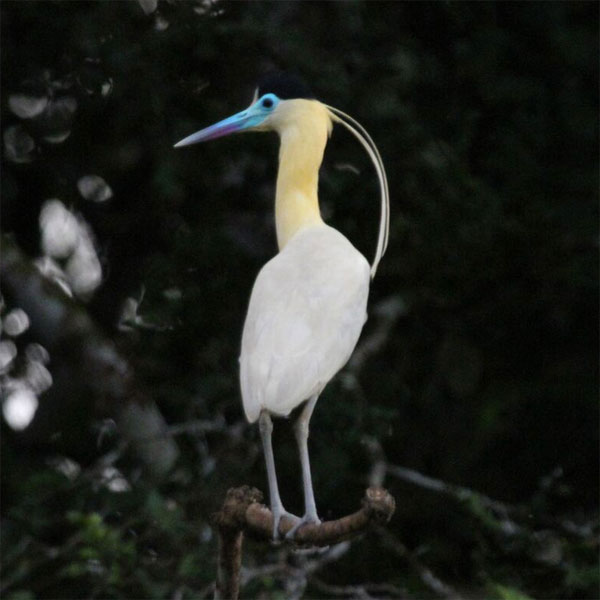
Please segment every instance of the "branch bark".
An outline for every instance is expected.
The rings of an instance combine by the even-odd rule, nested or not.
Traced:
[[[256,539],[268,542],[272,540],[273,517],[269,508],[262,504],[262,493],[254,488],[244,486],[228,490],[222,509],[212,517],[218,529],[219,545],[219,553],[215,600],[228,599],[237,600],[239,593],[242,544],[244,532]],[[327,521],[320,524],[306,524],[298,530],[292,544],[302,547],[325,547],[352,538],[365,532],[372,526],[386,524],[391,518],[395,510],[395,500],[384,488],[372,487],[366,490],[361,509],[352,514],[333,521]],[[280,524],[280,534],[284,537],[295,523],[284,517]]]

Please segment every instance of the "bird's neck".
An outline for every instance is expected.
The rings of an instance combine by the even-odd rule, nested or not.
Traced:
[[[275,214],[278,245],[281,251],[294,235],[307,226],[323,223],[320,213],[318,197],[318,174],[331,125],[327,114],[320,103],[307,101],[300,112],[296,111],[294,117],[287,126],[281,128],[280,133],[281,143],[280,147],[275,208]]]

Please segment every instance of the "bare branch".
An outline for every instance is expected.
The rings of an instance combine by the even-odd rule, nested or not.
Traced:
[[[398,587],[390,584],[382,584],[368,583],[360,585],[335,585],[329,584],[315,577],[311,582],[316,588],[325,593],[331,595],[355,599],[372,600],[379,597],[404,599],[409,597],[405,591]]]
[[[383,299],[377,303],[371,312],[375,315],[376,322],[376,326],[369,336],[364,339],[355,350],[349,362],[348,368],[354,373],[358,373],[364,366],[368,359],[372,356],[377,354],[387,343],[392,334],[397,321],[407,313],[408,309],[404,300],[399,295],[393,295]]]
[[[395,510],[395,502],[393,497],[385,490],[381,488],[368,488],[362,502],[363,506],[359,511],[336,520],[323,522],[319,524],[307,524],[301,527],[297,532],[294,540],[296,545],[319,547],[329,546],[351,538],[365,531],[374,524],[383,524],[389,521]],[[247,533],[258,539],[270,540],[272,536],[273,521],[271,511],[263,505],[252,504],[246,513]],[[290,519],[282,519],[280,532],[284,537],[294,524]]]
[[[493,499],[483,494],[465,487],[445,482],[422,474],[416,471],[403,467],[387,464],[387,472],[397,478],[431,491],[449,496],[461,503],[469,504],[472,513],[476,513],[477,516],[482,517],[482,510],[489,511],[497,517],[494,521],[495,525],[506,535],[516,535],[523,532],[523,527],[516,522],[515,518],[523,511],[517,507],[512,506]]]
[[[424,585],[440,597],[447,598],[454,600],[461,600],[460,594],[448,584],[439,579],[431,570],[420,562],[406,547],[403,543],[390,533],[384,530],[380,530],[380,534],[385,543],[396,555],[405,559],[413,571],[416,572]]]
[[[260,503],[263,495],[257,490],[248,486],[228,490],[221,510],[213,516],[219,532],[219,557],[215,599],[231,598],[236,599],[239,593],[241,560],[241,551],[244,531],[257,540],[272,541],[273,516],[270,510]],[[365,493],[360,511],[333,521],[327,521],[320,524],[306,524],[298,530],[292,544],[302,547],[323,547],[339,544],[329,553],[333,558],[336,547],[344,551],[346,546],[338,543],[363,533],[372,526],[387,524],[395,511],[395,499],[383,488],[368,488]],[[283,537],[295,524],[284,516],[280,525],[280,533]],[[322,561],[316,561],[312,571],[322,566]]]
[[[368,476],[368,482],[370,487],[383,487],[387,470],[387,461],[383,449],[379,440],[374,437],[365,435],[361,440],[369,455],[371,466]]]

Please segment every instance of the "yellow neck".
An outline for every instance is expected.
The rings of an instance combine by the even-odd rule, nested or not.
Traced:
[[[323,223],[320,214],[318,198],[318,174],[328,136],[331,129],[331,122],[326,108],[317,101],[296,99],[285,101],[285,106],[280,108],[276,127],[281,139],[275,208],[276,227],[278,244],[280,251],[298,231],[307,226]]]

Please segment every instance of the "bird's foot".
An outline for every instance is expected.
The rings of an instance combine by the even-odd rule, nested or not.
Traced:
[[[278,507],[273,507],[271,508],[273,516],[273,543],[278,543],[282,542],[281,537],[279,530],[279,526],[282,518],[285,517],[291,520],[295,523],[293,529],[297,528],[297,523],[301,521],[301,519],[295,515],[285,510],[282,505]]]
[[[286,536],[286,540],[293,541],[299,528],[306,524],[311,524],[320,525],[321,521],[316,513],[306,513],[302,518],[298,520],[292,528],[287,532]]]

